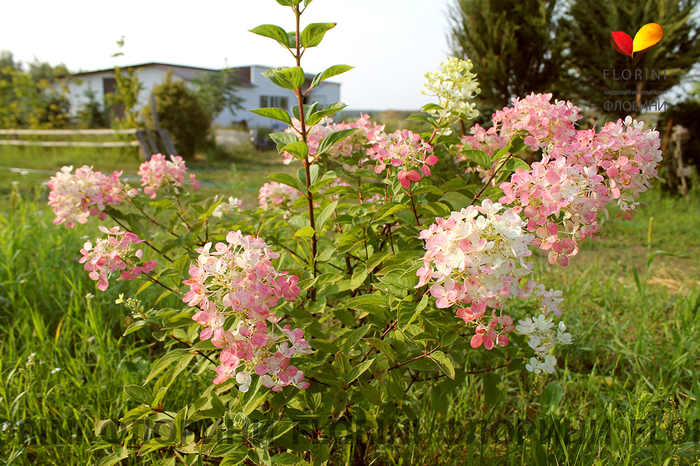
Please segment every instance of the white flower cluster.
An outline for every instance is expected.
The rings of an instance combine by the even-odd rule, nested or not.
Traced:
[[[536,352],[536,357],[531,357],[528,364],[526,364],[526,369],[537,374],[541,372],[553,373],[557,362],[556,357],[549,353],[556,344],[572,344],[571,333],[565,333],[566,327],[562,321],[556,327],[551,319],[549,319],[543,314],[537,317],[521,320],[516,327],[516,332],[522,335],[529,336],[528,345]]]
[[[452,123],[462,118],[469,119],[479,115],[474,102],[467,102],[480,93],[479,85],[476,79],[476,75],[470,71],[473,65],[470,60],[465,61],[457,58],[453,58],[441,63],[441,72],[429,72],[424,75],[428,81],[425,85],[427,91],[423,91],[423,95],[434,95],[438,97],[438,103],[443,109],[428,110],[428,113],[434,117],[438,117]]]
[[[417,288],[434,279],[438,283],[431,288],[431,294],[438,299],[437,306],[441,308],[449,307],[459,301],[466,303],[481,301],[494,308],[499,307],[512,294],[519,278],[530,273],[532,265],[524,260],[531,254],[528,247],[534,236],[523,232],[524,221],[509,208],[499,215],[503,205],[487,200],[483,201],[481,206],[471,206],[453,214],[447,219],[438,218],[430,228],[421,232],[420,237],[426,241],[426,253],[423,259],[425,266],[416,272],[420,279]],[[444,286],[439,284],[444,281]]]
[[[225,215],[229,215],[237,213],[242,209],[242,200],[233,197],[229,197],[227,203],[223,202],[217,206],[215,210],[213,211],[212,216],[219,218]]]

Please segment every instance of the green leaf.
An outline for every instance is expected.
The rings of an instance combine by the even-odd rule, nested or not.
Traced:
[[[426,112],[432,110],[443,110],[443,107],[435,103],[429,103],[425,105],[421,108],[421,109]]]
[[[188,410],[188,406],[186,404],[178,413],[175,418],[173,424],[175,433],[174,440],[177,444],[181,443],[184,438],[183,433],[186,419],[187,419]]]
[[[144,281],[139,287],[134,296],[136,296],[152,285],[154,283],[151,281]]]
[[[292,126],[292,121],[290,117],[287,112],[281,109],[277,108],[260,108],[258,109],[253,109],[249,111],[258,115],[280,121]]]
[[[310,115],[307,121],[307,126],[313,126],[320,122],[324,118],[328,116],[332,115],[347,107],[348,106],[341,102],[337,102],[327,106],[322,110],[314,113]]]
[[[438,126],[436,121],[435,121],[431,118],[423,114],[412,114],[406,119],[409,120],[422,121],[427,123],[433,127],[433,128],[437,128]]]
[[[285,67],[273,68],[261,73],[279,87],[294,90],[301,88],[305,81],[305,77],[302,68],[297,66],[292,68]]]
[[[366,269],[370,272],[384,261],[388,257],[391,255],[389,252],[383,252],[379,251],[374,253],[369,259],[366,264]]]
[[[324,226],[327,221],[331,216],[337,207],[339,201],[335,201],[322,210],[317,219],[316,225],[317,231],[321,232]]]
[[[226,455],[222,460],[219,466],[237,466],[243,463],[248,457],[246,450],[232,452]],[[277,0],[279,4],[284,0]]]
[[[132,399],[142,404],[151,405],[153,401],[153,396],[151,392],[138,385],[125,385],[124,388],[125,393]]]
[[[456,378],[455,377],[455,370],[452,362],[447,355],[440,351],[436,351],[430,354],[430,358],[434,360],[445,374],[452,379]]]
[[[296,232],[293,237],[309,238],[313,237],[315,233],[314,229],[309,226],[305,226],[296,231]]]
[[[435,194],[439,196],[443,196],[444,192],[440,189],[433,185],[425,185],[423,186],[419,186],[414,189],[413,190],[413,194],[419,194],[424,193]]]
[[[326,153],[333,145],[341,141],[357,130],[355,127],[351,129],[346,129],[334,132],[328,135],[321,140],[316,156]]]
[[[352,66],[344,65],[334,65],[320,73],[315,76],[310,86],[310,89],[317,87],[321,82],[332,77],[344,73],[354,68]]]
[[[365,372],[371,366],[375,359],[371,359],[361,363],[353,368],[349,373],[346,380],[346,385],[351,383]]]
[[[282,150],[290,153],[297,159],[302,161],[306,160],[308,153],[308,147],[306,143],[302,141],[297,141],[283,147]]]
[[[459,151],[464,157],[471,161],[476,163],[480,166],[486,169],[490,169],[492,164],[491,157],[485,152],[480,150],[474,149]]]
[[[548,414],[554,412],[559,406],[564,396],[564,391],[556,382],[550,382],[547,386],[542,394],[540,398],[543,414]]]
[[[149,325],[149,322],[145,320],[137,320],[132,323],[126,330],[123,335],[125,336],[136,331],[140,328]]]
[[[435,371],[438,367],[437,363],[432,359],[424,357],[413,361],[406,365],[406,367],[416,370],[430,372]]]
[[[261,390],[260,378],[257,378],[257,381],[253,383],[253,385],[248,392],[245,393],[244,397],[244,401],[242,402],[243,408],[243,413],[248,417],[252,412],[256,410],[259,405],[263,403],[268,393],[267,389]]]
[[[512,157],[507,160],[503,168],[508,171],[514,171],[519,168],[526,170],[530,170],[531,167],[523,160],[517,157]]]
[[[318,46],[321,42],[326,32],[336,26],[336,23],[311,23],[302,31],[300,39],[301,41],[301,46],[307,48]]]
[[[380,339],[374,338],[367,338],[366,341],[380,352],[386,356],[393,361],[396,361],[396,356],[393,350],[389,344],[384,341]]]
[[[129,456],[129,451],[127,448],[123,448],[118,452],[112,453],[100,461],[99,466],[113,466],[120,462]]]
[[[268,175],[268,178],[272,180],[289,186],[301,191],[301,190],[296,179],[288,174],[280,173],[275,173]]]
[[[517,135],[516,134],[506,147],[510,153],[515,154],[521,151],[527,147],[524,142],[523,138]]]
[[[406,210],[411,210],[407,206],[394,202],[388,202],[382,206],[376,214],[372,221],[373,223],[378,222],[389,216],[399,211]]]
[[[350,289],[353,290],[357,289],[364,282],[368,275],[366,268],[362,267],[357,267],[354,271],[350,283]]]
[[[317,180],[318,178],[318,174],[320,170],[320,168],[318,164],[312,164],[309,168],[309,172],[310,176],[309,178],[310,184],[314,184]]]
[[[153,366],[149,374],[146,379],[145,383],[149,382],[152,379],[157,375],[179,359],[188,354],[188,351],[183,349],[177,349],[171,351],[167,353],[157,361]]]
[[[337,177],[333,171],[333,176],[329,177],[324,176],[322,179],[315,182],[309,187],[309,191],[313,193],[318,193],[319,189],[325,186],[334,182]]]
[[[298,137],[294,134],[286,132],[276,132],[269,135],[273,141],[277,144],[277,149],[279,150],[283,147],[298,141]]]
[[[287,49],[289,48],[288,41],[288,36],[286,31],[282,28],[275,25],[265,24],[256,27],[250,30],[249,32],[270,38],[276,41],[285,48]]]
[[[286,466],[294,466],[304,461],[297,456],[286,452],[275,455],[272,459],[273,464],[277,465]]]
[[[367,294],[344,300],[336,307],[339,309],[355,309],[375,315],[387,321],[389,317],[388,311],[389,307],[385,299],[379,294]]]
[[[127,412],[124,417],[120,420],[123,425],[128,425],[144,417],[153,413],[153,409],[149,406],[142,405]]]
[[[405,330],[420,314],[422,309],[426,307],[423,305],[421,309],[415,308],[410,305],[406,306],[402,302],[398,312],[398,324],[400,329]],[[423,298],[427,305],[427,300],[428,296],[426,294]]]

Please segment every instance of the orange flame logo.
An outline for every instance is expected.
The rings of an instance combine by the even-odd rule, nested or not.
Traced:
[[[625,55],[632,57],[634,53],[641,53],[645,52],[658,43],[663,36],[663,28],[659,24],[653,23],[648,23],[638,30],[633,40],[628,34],[621,32],[616,32],[610,31],[613,37],[608,39],[615,50]]]

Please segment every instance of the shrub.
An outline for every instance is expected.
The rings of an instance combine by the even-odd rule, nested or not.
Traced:
[[[195,92],[188,88],[185,82],[174,78],[172,73],[168,73],[163,82],[153,88],[160,127],[168,130],[170,133],[179,155],[186,159],[193,159],[196,151],[204,149],[207,144],[207,139],[212,123],[211,114],[201,104]],[[143,119],[147,126],[154,127],[151,105],[145,105],[143,111]]]
[[[130,455],[151,455],[167,464],[188,455],[184,463],[235,464],[304,464],[365,464],[393,460],[385,445],[415,418],[428,387],[444,395],[462,385],[469,373],[482,377],[484,393],[500,393],[499,380],[506,373],[530,371],[543,378],[557,371],[556,347],[573,343],[562,318],[562,293],[534,280],[533,252],[545,251],[551,265],[567,266],[577,256],[580,241],[599,233],[604,208],[612,202],[630,220],[661,159],[658,133],[627,117],[596,130],[576,130],[580,110],[569,102],[552,101],[552,94],[532,94],[493,114],[492,128],[473,127],[470,136],[454,137],[451,126],[473,115],[477,83],[469,62],[453,59],[443,63],[441,73],[427,73],[429,94],[437,99],[416,117],[433,129],[423,133],[400,130],[390,133],[364,115],[353,123],[328,123],[325,118],[345,108],[341,102],[323,108],[303,105],[305,94],[325,80],[351,69],[344,65],[334,65],[316,76],[308,88],[302,67],[271,69],[265,73],[276,85],[295,91],[299,104],[290,115],[281,109],[263,108],[253,112],[289,124],[289,130],[270,134],[286,163],[299,163],[298,175],[272,174],[260,190],[258,207],[244,206],[236,199],[196,199],[184,190],[187,169],[181,159],[159,156],[141,166],[143,197],[121,182],[118,171],[109,177],[84,166],[73,175],[68,166],[48,183],[57,223],[87,222],[91,216],[111,218],[106,238],[85,242],[80,262],[101,291],[117,280],[142,280],[180,298],[184,305],[168,308],[133,298],[121,299],[135,319],[126,334],[147,329],[169,349],[153,367],[143,386],[124,387],[135,406],[118,421],[97,421],[98,448],[112,451],[104,462],[112,464]],[[287,47],[298,62],[307,49],[318,45],[333,23],[313,23],[292,35],[270,24],[252,30]],[[190,397],[175,399],[167,393],[173,382],[183,377],[191,384]],[[526,148],[543,151],[543,159],[530,165],[513,156]],[[290,7],[300,24],[301,0],[276,0]]]

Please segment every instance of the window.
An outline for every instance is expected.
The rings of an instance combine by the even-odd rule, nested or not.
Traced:
[[[278,108],[286,110],[288,109],[288,97],[270,96],[260,96],[260,108]]]

